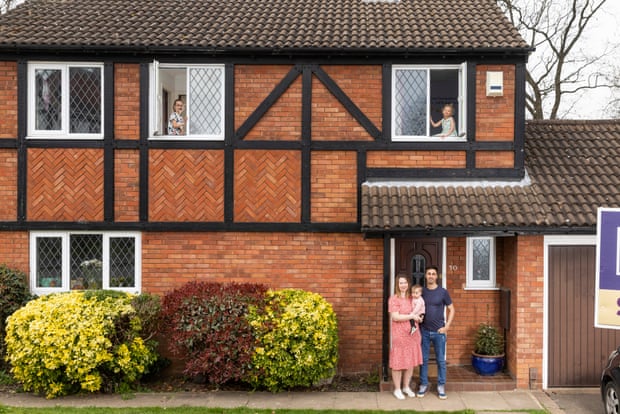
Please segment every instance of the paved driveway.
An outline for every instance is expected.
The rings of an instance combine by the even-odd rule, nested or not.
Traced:
[[[604,408],[600,394],[600,390],[597,388],[569,388],[553,389],[553,388],[545,391],[548,396],[567,414],[600,414],[604,413]]]

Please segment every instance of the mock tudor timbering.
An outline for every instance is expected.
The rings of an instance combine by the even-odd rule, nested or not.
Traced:
[[[449,364],[468,365],[474,327],[490,314],[494,322],[499,319],[499,285],[519,294],[512,307],[513,323],[508,338],[508,367],[517,387],[529,387],[528,369],[543,371],[542,316],[526,321],[520,315],[531,305],[544,304],[542,233],[594,233],[597,205],[620,206],[616,183],[620,127],[617,122],[525,122],[525,63],[531,50],[492,0],[402,0],[398,2],[333,1],[149,0],[137,2],[74,0],[27,1],[0,17],[0,251],[0,261],[29,273],[32,290],[40,294],[77,288],[77,268],[56,276],[53,267],[64,260],[81,263],[81,245],[90,246],[104,259],[103,247],[118,242],[130,286],[117,284],[118,275],[102,274],[104,287],[162,294],[187,282],[197,280],[265,283],[273,288],[294,287],[321,293],[335,308],[340,326],[340,373],[388,371],[389,332],[387,307],[395,265],[411,270],[407,247],[427,242],[436,248],[427,265],[438,265],[455,302],[457,315],[449,344]],[[468,236],[492,238],[495,285],[486,290],[468,289]],[[458,131],[457,137],[437,137],[427,118],[438,120],[444,103],[453,103]],[[167,119],[175,99],[182,99],[188,115],[186,136],[167,136]],[[488,72],[502,73],[502,96],[487,96],[486,79]],[[55,259],[43,264],[38,259],[41,248]],[[62,242],[77,246],[69,252],[54,248]]]

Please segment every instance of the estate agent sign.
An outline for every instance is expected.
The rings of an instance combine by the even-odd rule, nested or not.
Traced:
[[[620,329],[620,213],[620,209],[604,208],[599,208],[597,224],[597,255],[595,311],[595,326],[601,328]]]

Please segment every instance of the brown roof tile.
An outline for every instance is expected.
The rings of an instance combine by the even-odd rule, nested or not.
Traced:
[[[517,31],[503,15],[493,0],[408,0],[392,1],[334,0],[121,0],[30,0],[6,14],[0,16],[0,48],[7,49],[28,47],[125,48],[237,49],[244,48],[287,50],[304,48],[321,49],[438,49],[458,48],[493,49],[529,49]]]
[[[620,208],[620,135],[620,120],[607,121],[533,121],[526,124],[526,169],[530,182],[519,185],[490,185],[481,183],[459,185],[430,185],[422,186],[388,183],[362,184],[362,230],[369,232],[380,231],[470,231],[474,230],[503,231],[569,231],[576,228],[593,230],[596,225],[598,207]]]

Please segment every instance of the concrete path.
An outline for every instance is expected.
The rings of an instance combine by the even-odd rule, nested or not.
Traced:
[[[516,390],[493,392],[448,392],[448,400],[439,400],[435,394],[428,394],[423,398],[409,398],[403,401],[395,399],[390,392],[284,392],[280,393],[220,391],[198,392],[138,393],[131,396],[109,395],[86,395],[62,397],[50,400],[28,393],[0,393],[0,405],[26,407],[176,407],[182,406],[231,408],[244,407],[259,409],[307,409],[324,410],[328,409],[347,410],[380,410],[389,411],[396,410],[439,411],[454,411],[468,409],[489,413],[496,411],[506,414],[515,411],[532,409],[547,410],[552,414],[560,414],[564,413],[548,395],[541,391]]]

